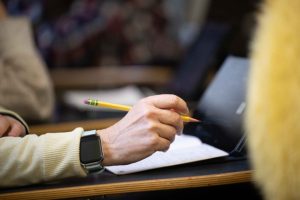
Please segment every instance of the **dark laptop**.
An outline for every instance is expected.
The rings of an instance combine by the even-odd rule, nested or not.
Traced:
[[[184,133],[198,136],[204,143],[212,145],[229,153],[231,157],[241,157],[246,155],[245,142],[245,138],[243,126],[243,118],[246,106],[245,100],[247,79],[249,64],[248,59],[230,56],[225,61],[208,87],[203,94],[192,117],[200,119],[203,123],[190,123],[185,126]]]

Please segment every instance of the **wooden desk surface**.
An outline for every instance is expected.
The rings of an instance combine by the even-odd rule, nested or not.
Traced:
[[[1,190],[0,195],[0,199],[53,199],[70,198],[96,196],[126,193],[176,189],[202,187],[214,186],[221,185],[250,182],[251,180],[251,171],[246,160],[239,160],[241,161],[221,162],[199,162],[177,166],[158,169],[132,174],[118,176],[109,172],[105,172],[99,175],[95,175],[84,178],[75,178],[69,179],[59,182],[48,184],[42,184],[18,188]]]
[[[85,129],[85,130],[100,129],[106,128],[112,125],[121,119],[119,118],[111,118],[107,119],[102,119],[86,120],[82,121],[66,122],[59,123],[53,124],[47,124],[35,125],[28,127],[30,128],[30,132],[39,135],[49,132],[64,132],[70,131],[77,127],[81,127]]]
[[[115,87],[133,84],[140,85],[162,86],[168,84],[173,75],[173,72],[170,68],[161,66],[152,67],[140,66],[131,66],[115,67],[111,66],[109,67],[93,67],[78,69],[71,68],[65,69],[56,69],[51,71],[50,74],[56,89],[67,89],[74,88],[78,89],[95,88],[104,87],[102,88],[111,87]]]
[[[241,160],[229,161],[223,158],[213,160],[204,161],[164,168],[126,175],[115,175],[106,171],[102,174],[90,176],[83,178],[73,178],[54,183],[41,184],[30,186],[16,188],[4,189],[0,189],[0,199],[57,199],[96,196],[126,193],[174,189],[202,187],[251,182],[251,172],[247,160]],[[105,120],[92,120],[75,122],[59,123],[60,124],[30,126],[33,133],[41,134],[46,132],[67,131],[79,126],[89,129],[100,128],[104,128],[113,124],[120,119],[109,119]]]

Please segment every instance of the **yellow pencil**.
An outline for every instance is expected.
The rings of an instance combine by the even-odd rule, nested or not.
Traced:
[[[90,105],[95,106],[99,106],[108,108],[118,110],[125,111],[129,111],[131,108],[131,106],[129,106],[117,104],[101,101],[97,100],[90,99],[86,100],[85,99],[84,103]],[[194,118],[185,115],[181,115],[182,120],[185,122],[199,122],[201,121]]]

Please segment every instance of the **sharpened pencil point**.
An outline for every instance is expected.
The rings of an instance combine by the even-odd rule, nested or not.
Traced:
[[[190,118],[190,121],[188,122],[202,122],[199,120],[194,118]]]

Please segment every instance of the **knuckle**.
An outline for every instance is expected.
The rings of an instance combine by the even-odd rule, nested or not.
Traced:
[[[158,144],[159,138],[156,134],[152,134],[152,136],[150,136],[148,141],[150,146],[153,147],[154,147]]]
[[[174,95],[171,95],[170,97],[170,101],[172,105],[178,105],[180,100],[178,96]]]
[[[144,97],[143,99],[139,100],[138,104],[145,104],[146,103],[146,99]]]
[[[143,115],[144,115],[146,119],[151,119],[153,116],[153,112],[151,110],[147,109],[145,110],[144,111]]]
[[[147,106],[144,106],[143,110],[143,114],[146,118],[147,119],[152,119],[155,115],[155,113],[153,109],[150,108],[152,107],[145,105]]]
[[[183,100],[183,104],[186,114],[190,113],[189,112],[188,106],[186,102],[184,101]]]
[[[138,103],[141,104],[148,104],[149,102],[149,97],[145,97],[147,98],[140,99]]]
[[[170,147],[171,142],[170,144],[170,142],[166,142],[166,143],[163,147],[162,145],[161,151],[162,151],[166,152]]]
[[[148,131],[153,132],[153,133],[156,132],[157,128],[157,127],[156,123],[155,123],[151,121],[150,120],[147,124],[147,127]]]
[[[168,137],[169,138],[170,138],[174,137],[177,131],[177,130],[174,126],[170,126],[168,130],[168,132],[166,132],[166,133]]]

